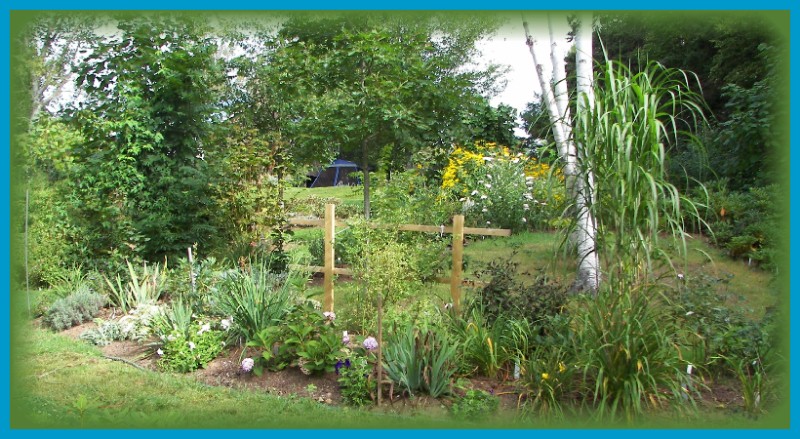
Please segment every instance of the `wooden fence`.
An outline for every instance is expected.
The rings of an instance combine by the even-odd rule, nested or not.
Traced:
[[[407,224],[395,225],[384,225],[370,224],[370,227],[385,227],[403,231],[409,231],[452,234],[452,253],[451,276],[447,278],[436,278],[437,282],[449,284],[453,304],[456,309],[460,309],[463,258],[464,236],[468,234],[490,236],[510,236],[511,231],[507,229],[480,228],[464,227],[464,215],[455,215],[452,226],[440,226]],[[353,275],[352,270],[335,266],[334,248],[336,227],[347,227],[346,223],[335,220],[335,204],[326,204],[324,219],[290,219],[289,223],[296,226],[319,227],[324,228],[324,266],[308,266],[292,265],[291,268],[308,270],[312,272],[324,272],[324,291],[323,310],[332,312],[334,308],[334,293],[333,276],[337,274],[348,275]]]

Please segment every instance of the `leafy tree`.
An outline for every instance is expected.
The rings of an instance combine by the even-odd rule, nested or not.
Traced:
[[[108,37],[94,48],[78,71],[78,84],[86,99],[72,111],[72,119],[85,139],[85,143],[74,151],[75,159],[74,173],[71,177],[73,207],[86,232],[92,255],[140,255],[149,259],[181,251],[194,243],[207,243],[216,234],[210,218],[214,207],[209,184],[208,164],[204,159],[205,152],[215,147],[205,142],[219,115],[217,95],[224,78],[220,63],[215,55],[217,45],[207,35],[207,28],[195,21],[166,15],[121,19],[117,24],[119,32]]]
[[[478,20],[449,21],[440,17],[433,19],[381,14],[325,18],[306,16],[294,17],[283,24],[279,34],[279,46],[271,59],[281,70],[280,82],[289,88],[294,105],[284,125],[292,140],[295,157],[321,161],[329,159],[337,153],[359,158],[363,169],[371,169],[381,156],[394,162],[389,166],[397,169],[406,165],[411,154],[426,145],[449,145],[457,134],[452,127],[461,124],[459,106],[476,99],[476,91],[491,82],[491,72],[470,72],[460,69],[474,54],[474,42],[489,30],[485,22]],[[369,215],[369,176],[367,172],[364,179],[365,215]]]

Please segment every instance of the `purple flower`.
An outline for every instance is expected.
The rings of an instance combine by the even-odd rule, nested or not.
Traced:
[[[241,369],[245,372],[249,372],[253,369],[254,365],[254,360],[251,358],[246,358],[242,361],[241,365]]]
[[[365,339],[363,343],[363,347],[368,350],[371,351],[377,349],[378,345],[378,344],[377,340],[373,337],[370,336]]]
[[[327,312],[327,311],[323,313],[323,315],[326,319],[330,321],[334,321],[336,317],[336,314],[333,312]]]
[[[337,375],[339,374],[339,370],[344,366],[343,362],[340,360],[336,363],[335,367],[335,371]]]
[[[347,331],[343,331],[342,342],[343,344],[347,344],[350,342],[350,338]]]

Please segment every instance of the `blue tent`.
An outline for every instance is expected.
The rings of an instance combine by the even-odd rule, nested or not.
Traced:
[[[309,186],[310,187],[323,187],[345,185],[356,185],[361,184],[360,179],[354,177],[350,177],[351,173],[361,170],[355,163],[341,159],[336,159],[331,164],[324,168],[320,169]]]

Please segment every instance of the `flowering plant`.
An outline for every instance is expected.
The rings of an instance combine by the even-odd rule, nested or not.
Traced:
[[[168,334],[162,335],[162,346],[158,349],[161,353],[157,364],[165,370],[181,372],[189,372],[204,367],[220,353],[225,345],[224,339],[225,335],[221,329],[217,329],[211,322],[193,321],[187,331],[176,328]]]
[[[485,227],[511,228],[513,230],[521,230],[535,227],[551,227],[563,210],[563,184],[560,172],[551,170],[550,166],[520,152],[514,153],[507,148],[491,143],[477,143],[469,149],[457,146],[451,154],[448,166],[444,169],[441,188],[444,196],[448,196],[459,200],[470,224]]]
[[[342,397],[345,403],[356,406],[363,406],[369,404],[374,398],[374,393],[376,389],[376,381],[372,378],[373,366],[365,356],[355,352],[343,361],[341,359],[336,365],[336,372],[339,376],[337,380],[340,386]]]

